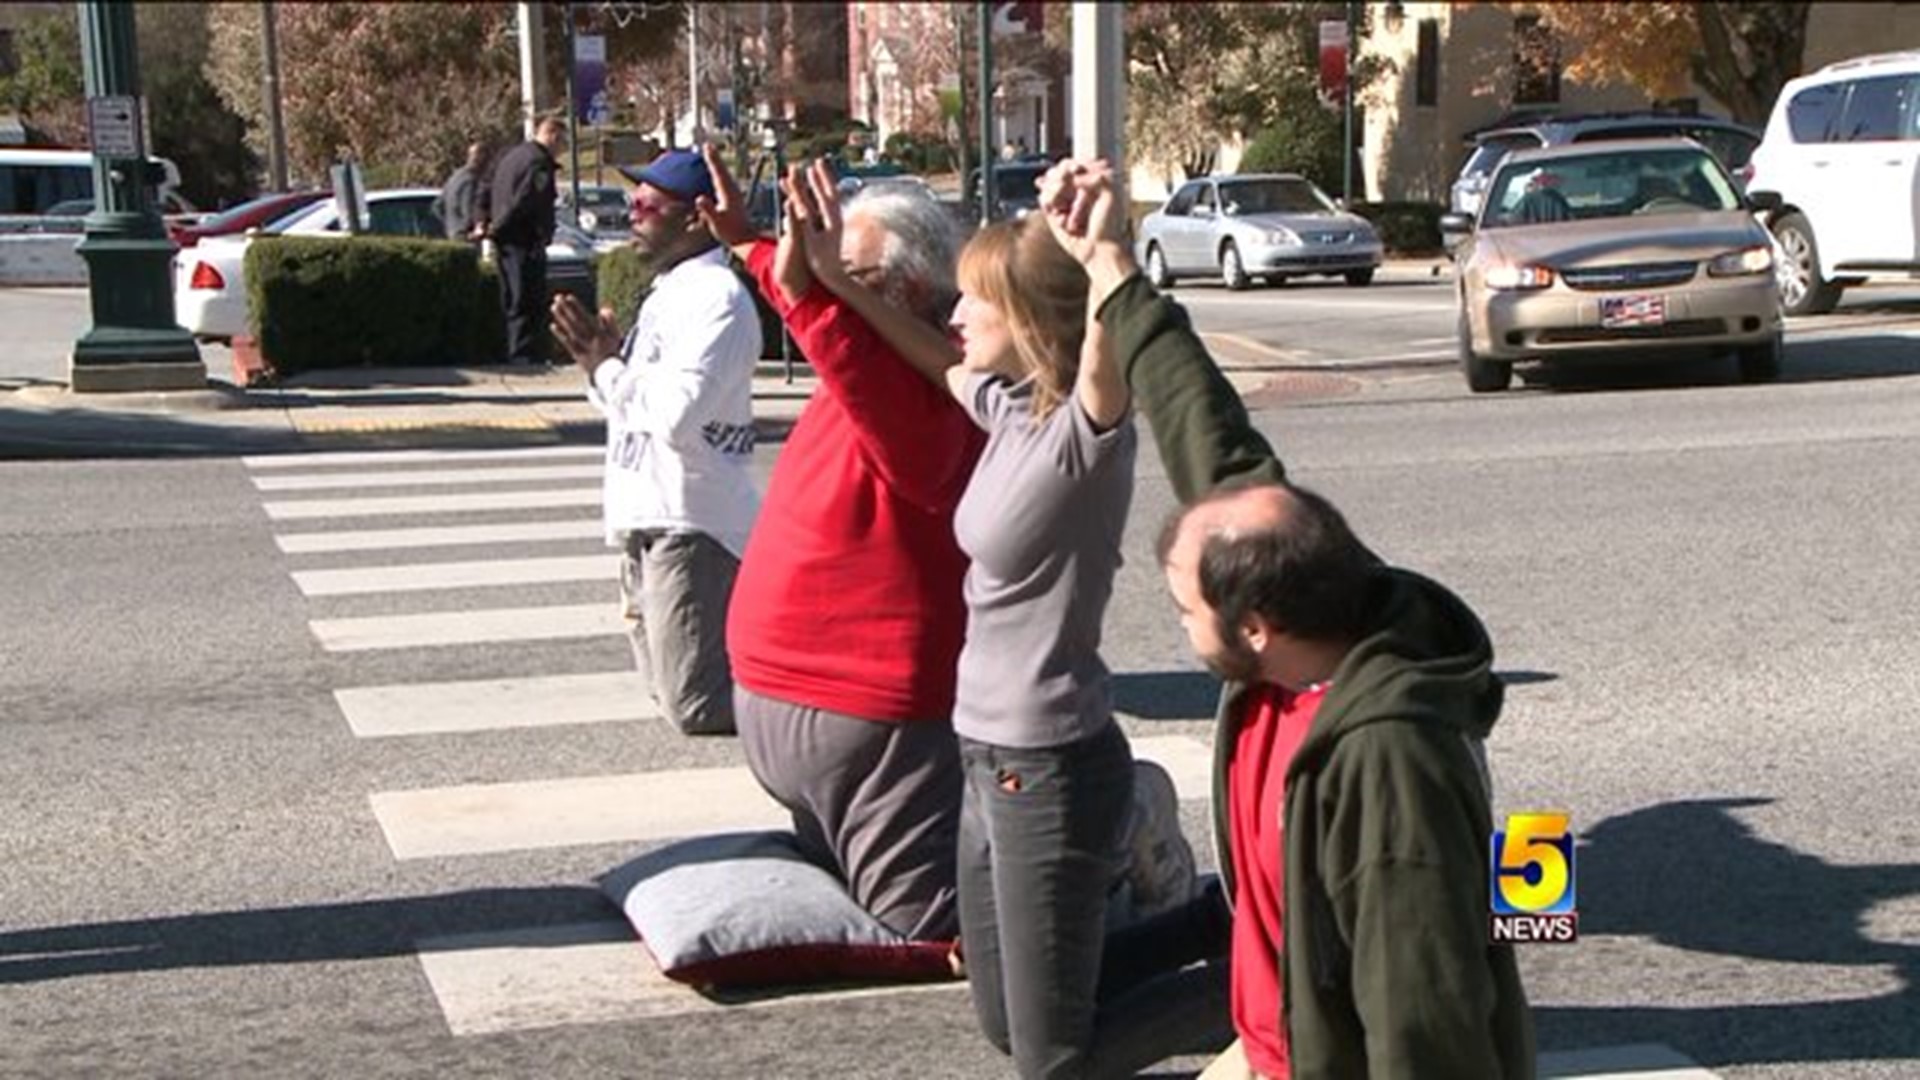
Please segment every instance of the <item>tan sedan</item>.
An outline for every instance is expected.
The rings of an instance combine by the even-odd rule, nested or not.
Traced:
[[[1500,165],[1476,220],[1452,214],[1441,219],[1443,232],[1468,235],[1458,251],[1459,347],[1466,381],[1474,392],[1498,391],[1509,386],[1513,362],[1573,355],[1639,357],[1682,351],[1732,351],[1746,381],[1771,380],[1780,370],[1782,327],[1771,238],[1712,154],[1689,140],[1676,138],[1587,144],[1513,153]]]

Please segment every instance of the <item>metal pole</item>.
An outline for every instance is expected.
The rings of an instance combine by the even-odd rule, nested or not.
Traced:
[[[992,43],[992,4],[980,1],[977,5],[979,37],[979,131],[981,162],[981,189],[980,209],[982,226],[991,225],[995,217],[997,194],[994,173],[995,152],[992,137],[993,101],[994,97]]]
[[[192,337],[174,321],[171,264],[175,250],[148,193],[148,162],[143,126],[134,10],[131,4],[87,0],[79,4],[81,54],[92,150],[95,205],[84,221],[85,237],[76,247],[87,265],[92,321],[90,329],[75,342],[70,356],[69,385],[74,393],[206,388],[208,374]]]
[[[576,75],[577,60],[576,29],[573,3],[569,0],[564,9],[566,21],[566,109],[570,160],[569,175],[573,221],[577,228],[580,223],[580,177]]]
[[[1120,177],[1127,176],[1125,148],[1126,76],[1123,11],[1118,5],[1077,0],[1072,9],[1072,74],[1071,117],[1073,154],[1077,157],[1098,157],[1107,159]]]
[[[540,4],[521,2],[516,5],[523,118],[524,139],[530,142],[533,138],[542,96],[540,92],[540,69],[544,38]]]
[[[262,4],[263,47],[265,72],[263,89],[269,129],[269,185],[274,192],[285,192],[288,188],[287,150],[281,96],[276,12],[273,0],[266,0]]]
[[[697,28],[700,6],[691,4],[687,6],[689,42],[689,107],[690,147],[698,148],[701,140],[699,78],[699,44]]]
[[[967,147],[969,141],[965,125],[967,106],[965,11],[963,3],[955,2],[949,9],[953,20],[956,38],[956,60],[955,79],[957,90],[957,109],[953,129],[957,136],[958,159],[955,163],[960,177],[962,203],[963,209],[967,178],[970,174]]]
[[[1353,178],[1352,174],[1354,109],[1353,79],[1357,53],[1359,3],[1355,0],[1349,0],[1347,7],[1347,51],[1343,80],[1343,136],[1342,149],[1343,203],[1349,208],[1353,201]]]

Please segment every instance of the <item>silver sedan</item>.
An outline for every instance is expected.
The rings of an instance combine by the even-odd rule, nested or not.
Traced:
[[[1258,174],[1201,178],[1181,186],[1164,205],[1141,221],[1138,256],[1155,287],[1166,288],[1183,276],[1216,276],[1230,289],[1245,289],[1257,278],[1274,284],[1294,276],[1339,276],[1355,287],[1369,284],[1382,260],[1382,243],[1369,221],[1339,208],[1311,182],[1293,174]]]

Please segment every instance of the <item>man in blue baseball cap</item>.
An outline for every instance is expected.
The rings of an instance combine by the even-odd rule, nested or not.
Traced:
[[[733,733],[733,686],[725,645],[725,620],[739,561],[760,502],[748,470],[754,444],[751,380],[763,339],[753,296],[695,210],[695,199],[714,191],[708,168],[697,153],[668,152],[643,168],[621,171],[635,183],[629,214],[632,241],[655,275],[632,329],[622,336],[608,309],[595,316],[564,293],[553,304],[555,335],[589,379],[588,397],[607,417],[607,451],[603,503],[609,545],[622,547],[621,596],[637,666],[648,678],[665,716],[686,734]]]

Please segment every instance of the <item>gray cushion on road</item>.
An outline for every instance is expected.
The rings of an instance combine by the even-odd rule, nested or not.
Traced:
[[[906,941],[861,909],[833,875],[803,858],[791,833],[775,831],[713,835],[677,842],[625,863],[599,878],[601,889],[618,904],[667,977],[699,986],[747,986],[859,979],[915,979],[952,977],[945,944]]]

